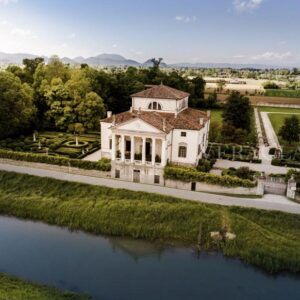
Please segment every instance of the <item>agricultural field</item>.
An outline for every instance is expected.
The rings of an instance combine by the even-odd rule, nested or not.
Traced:
[[[271,97],[283,97],[296,98],[300,98],[300,90],[289,90],[279,89],[275,89],[273,90],[267,90],[265,91],[265,95]]]
[[[54,132],[50,131],[38,133],[34,136],[21,136],[14,139],[8,138],[0,141],[0,149],[3,149],[16,151],[33,153],[40,154],[48,154],[52,156],[60,156],[70,158],[82,158],[87,155],[99,149],[100,147],[100,134],[95,133],[91,133],[83,134],[78,137],[78,145],[76,145],[76,139],[74,135],[69,133]]]

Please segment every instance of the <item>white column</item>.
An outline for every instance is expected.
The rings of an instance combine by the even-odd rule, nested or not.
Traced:
[[[125,137],[123,134],[121,137],[121,161],[124,162],[125,160]]]
[[[116,157],[116,137],[114,133],[112,136],[112,144],[111,157],[112,161],[115,161]]]
[[[166,166],[166,159],[167,155],[166,150],[166,140],[162,140],[162,149],[161,158],[161,162],[162,166]]]
[[[142,139],[142,164],[145,164],[146,162],[146,139],[144,136]]]
[[[135,146],[135,137],[133,136],[131,136],[131,163],[134,163]]]
[[[155,165],[155,161],[156,151],[155,152],[156,148],[156,139],[154,138],[152,138],[152,165]]]

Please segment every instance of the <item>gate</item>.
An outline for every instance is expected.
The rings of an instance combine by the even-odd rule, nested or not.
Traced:
[[[286,183],[284,178],[271,177],[267,177],[266,181],[265,182],[264,189],[266,194],[269,194],[282,195],[286,196],[287,188],[287,183]]]
[[[133,173],[133,182],[138,183],[140,183],[140,170],[134,170]]]

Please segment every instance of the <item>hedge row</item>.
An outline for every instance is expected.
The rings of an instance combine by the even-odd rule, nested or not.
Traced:
[[[186,182],[204,182],[208,184],[218,185],[228,187],[239,187],[252,188],[256,186],[256,183],[249,180],[246,180],[235,177],[229,176],[221,176],[197,171],[196,169],[178,166],[166,166],[164,170],[164,179],[176,180]]]
[[[272,165],[277,166],[281,166],[293,168],[300,168],[300,162],[295,161],[291,160],[279,159],[273,159],[272,161]]]
[[[51,156],[43,154],[33,154],[29,153],[17,152],[5,150],[0,149],[0,158],[10,159],[14,160],[23,161],[43,163],[62,166],[68,166],[73,167],[90,170],[109,171],[111,170],[111,165],[110,160],[106,159],[102,159],[101,161],[97,162],[86,161],[77,159],[71,159],[63,157],[55,156]]]

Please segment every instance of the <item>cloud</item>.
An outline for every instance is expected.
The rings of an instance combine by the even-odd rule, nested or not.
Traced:
[[[0,5],[7,5],[11,3],[16,3],[19,1],[17,0],[0,0]]]
[[[117,48],[119,46],[117,44],[113,44],[112,47],[113,48]]]
[[[28,29],[17,28],[13,28],[10,33],[15,36],[17,36],[24,39],[34,39],[38,37],[30,30]]]
[[[186,23],[194,22],[198,19],[197,18],[196,16],[176,16],[175,19],[176,21]]]
[[[247,57],[245,56],[247,55],[239,54],[237,55],[235,55],[231,58],[239,59]]]
[[[239,12],[250,12],[260,7],[264,0],[234,0],[233,3],[234,8]]]
[[[283,60],[291,57],[292,55],[293,54],[289,51],[284,53],[270,52],[266,52],[261,54],[257,54],[257,55],[250,57],[254,60],[262,60],[266,61],[279,60]]]
[[[67,35],[67,38],[70,39],[75,39],[76,38],[76,34],[75,33],[71,33]]]

